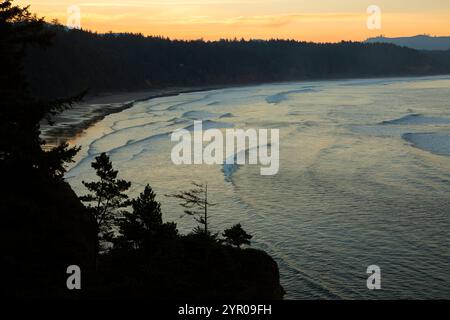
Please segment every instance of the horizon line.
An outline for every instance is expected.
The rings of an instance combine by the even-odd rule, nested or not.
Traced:
[[[434,35],[426,33],[409,35],[403,35],[395,36],[382,34],[365,38],[364,40],[354,40],[356,39],[347,40],[343,39],[334,41],[330,41],[306,40],[297,38],[279,37],[264,38],[234,37],[235,38],[227,37],[223,37],[208,39],[203,37],[193,38],[181,38],[173,37],[157,34],[150,34],[142,32],[126,31],[115,31],[111,30],[107,31],[101,31],[80,27],[82,28],[71,28],[61,23],[56,18],[51,21],[45,21],[45,23],[55,26],[59,26],[69,30],[76,30],[102,35],[114,34],[117,35],[138,35],[150,38],[159,38],[174,41],[202,41],[207,42],[230,41],[281,41],[291,41],[322,44],[348,42],[359,42],[361,43],[371,39],[384,38],[388,39],[409,38],[424,36],[431,38],[450,38],[450,35]]]

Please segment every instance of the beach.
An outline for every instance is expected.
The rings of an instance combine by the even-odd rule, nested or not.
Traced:
[[[85,97],[82,102],[75,104],[70,108],[50,118],[52,123],[50,125],[45,119],[41,123],[41,138],[45,141],[44,148],[49,149],[64,142],[67,142],[79,136],[83,131],[110,114],[117,113],[131,107],[137,102],[144,101],[156,98],[175,96],[183,93],[198,92],[220,88],[216,86],[202,86],[200,87],[174,87],[125,92],[115,93],[102,93]]]

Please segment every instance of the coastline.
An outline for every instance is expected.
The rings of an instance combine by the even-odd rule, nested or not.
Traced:
[[[64,111],[50,118],[54,125],[50,125],[45,121],[41,121],[41,137],[45,142],[43,149],[49,149],[62,143],[73,139],[82,133],[91,126],[100,121],[110,114],[118,113],[133,106],[135,103],[152,99],[164,97],[174,96],[185,93],[206,91],[220,89],[227,86],[201,86],[197,87],[174,87],[115,93],[104,93],[87,97],[80,103],[76,104],[71,108]]]
[[[438,79],[450,77],[450,74],[441,74],[437,75],[417,76],[397,76],[375,77],[347,78],[338,78],[318,79],[276,82],[270,83],[258,83],[236,84],[183,87],[171,87],[155,89],[130,91],[128,92],[102,93],[86,97],[83,101],[55,116],[50,119],[55,123],[51,126],[45,121],[41,121],[41,138],[46,142],[43,146],[44,149],[49,149],[62,143],[72,140],[82,133],[87,129],[107,116],[111,114],[120,112],[131,107],[138,102],[159,98],[179,95],[179,94],[214,90],[240,86],[248,86],[274,84],[272,85],[306,81],[310,82],[323,81],[366,80],[383,79],[396,80],[403,80],[411,78],[421,79],[434,78]]]

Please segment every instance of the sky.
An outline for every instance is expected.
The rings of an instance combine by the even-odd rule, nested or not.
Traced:
[[[82,28],[100,32],[133,32],[179,39],[197,39],[214,40],[222,38],[269,39],[280,38],[319,42],[335,42],[343,40],[361,41],[367,38],[381,35],[392,37],[425,34],[440,36],[450,35],[450,0],[287,0],[14,0],[15,4],[30,5],[30,10],[49,21],[57,19],[63,24],[80,24]],[[74,5],[80,10],[67,12],[69,8]],[[76,12],[80,13],[78,21]],[[377,7],[368,11],[373,6]]]

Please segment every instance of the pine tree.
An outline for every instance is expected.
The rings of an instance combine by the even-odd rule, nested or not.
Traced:
[[[253,237],[247,233],[242,227],[241,224],[237,224],[232,227],[224,231],[222,235],[224,236],[224,242],[230,245],[233,245],[239,248],[240,248],[241,245],[250,245],[250,239]]]
[[[24,62],[30,47],[46,47],[51,44],[52,36],[44,21],[29,12],[27,7],[14,6],[11,1],[0,0],[0,175],[2,179],[0,183],[0,208],[2,219],[0,226],[0,252],[10,258],[2,262],[2,267],[8,278],[3,285],[3,291],[9,295],[42,297],[56,294],[60,285],[61,270],[74,261],[78,264],[87,266],[91,261],[89,257],[95,241],[95,234],[88,216],[69,187],[63,180],[66,164],[71,161],[79,148],[69,148],[67,144],[62,144],[53,148],[42,148],[45,142],[40,137],[40,122],[49,116],[69,107],[81,98],[51,100],[37,99],[30,94],[24,70]],[[41,79],[47,76],[40,74],[36,77]]]
[[[155,200],[156,195],[148,184],[142,193],[135,199],[131,200],[133,212],[124,213],[124,218],[120,224],[120,231],[123,237],[127,242],[131,243],[134,248],[142,248],[144,245],[146,237],[147,238],[155,236],[162,224],[162,215],[160,207],[160,203]]]
[[[131,245],[135,249],[144,249],[148,252],[153,252],[156,248],[156,246],[169,236],[174,236],[177,234],[176,225],[173,223],[163,223],[160,203],[156,200],[156,196],[149,184],[147,185],[142,193],[135,199],[131,201],[133,211],[124,213],[124,217],[120,223],[120,233],[123,235],[118,239],[121,244]]]
[[[59,99],[50,101],[35,99],[29,94],[28,87],[23,71],[23,67],[26,49],[31,46],[46,47],[50,45],[53,35],[45,25],[44,20],[33,15],[28,11],[28,7],[13,6],[11,1],[0,1],[0,92],[1,96],[0,103],[0,172],[4,178],[13,173],[17,180],[19,174],[29,179],[56,179],[61,180],[65,172],[65,164],[72,161],[73,156],[77,153],[78,148],[69,148],[67,144],[63,144],[49,151],[44,151],[41,146],[46,143],[40,137],[40,121],[71,106],[82,98],[83,94],[67,99]]]
[[[166,196],[182,200],[180,204],[184,209],[184,214],[194,217],[195,221],[200,224],[194,229],[194,233],[201,234],[209,235],[211,234],[208,227],[209,226],[208,215],[208,207],[217,205],[208,201],[208,188],[207,184],[202,184],[193,182],[194,188],[189,190]]]
[[[121,213],[120,209],[130,205],[128,197],[124,192],[130,188],[131,182],[117,178],[118,171],[113,169],[112,163],[106,153],[102,153],[101,155],[97,156],[91,166],[96,170],[99,181],[88,182],[82,181],[83,185],[92,193],[80,197],[80,200],[88,203],[88,208],[94,216],[96,220],[100,240],[111,240],[111,234],[114,228],[117,219]]]

